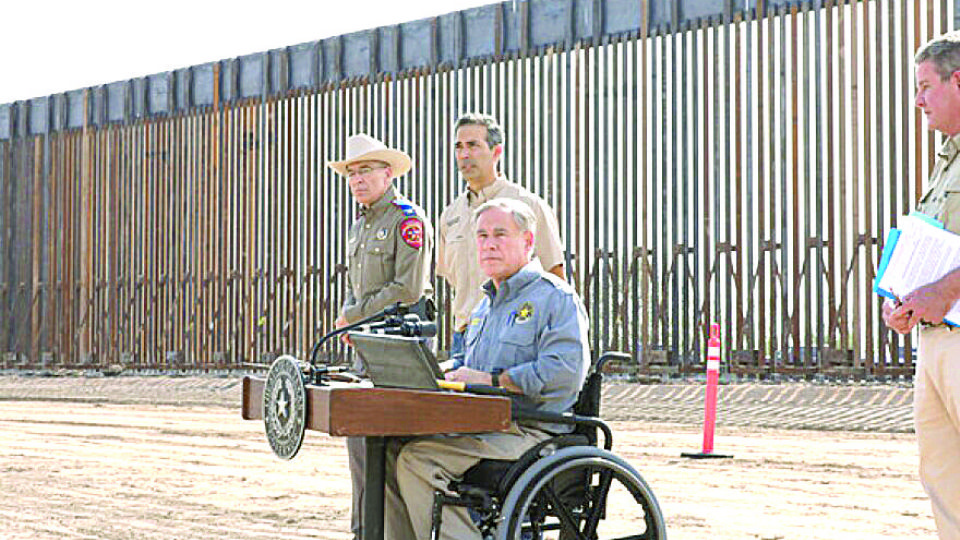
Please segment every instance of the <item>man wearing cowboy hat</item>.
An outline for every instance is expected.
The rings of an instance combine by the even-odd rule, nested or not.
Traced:
[[[364,134],[350,136],[347,142],[347,157],[327,165],[348,179],[350,191],[359,208],[359,217],[348,230],[348,280],[346,297],[335,326],[339,328],[375,314],[396,303],[411,304],[432,293],[430,266],[432,254],[433,230],[422,209],[401,195],[392,181],[411,169],[411,159],[406,153],[386,147],[382,142]],[[364,437],[348,437],[347,444],[353,491],[351,526],[355,539],[361,538],[365,458]]]

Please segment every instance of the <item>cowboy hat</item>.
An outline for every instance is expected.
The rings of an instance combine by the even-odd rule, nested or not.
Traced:
[[[382,142],[365,134],[357,134],[349,137],[347,141],[347,156],[344,160],[327,162],[328,166],[344,176],[349,176],[347,165],[362,161],[381,161],[387,163],[391,168],[396,178],[409,171],[411,167],[411,158],[404,152],[389,148]]]

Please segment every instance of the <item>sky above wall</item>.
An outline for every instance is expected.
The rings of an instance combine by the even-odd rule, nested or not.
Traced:
[[[6,3],[2,9],[3,28],[0,32],[0,104],[8,103],[123,80],[316,40],[367,29],[421,19],[492,3],[494,0],[258,0],[98,0],[72,1],[32,0]]]

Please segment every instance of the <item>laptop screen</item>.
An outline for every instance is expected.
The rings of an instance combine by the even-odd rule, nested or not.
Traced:
[[[432,352],[420,339],[408,337],[359,332],[350,332],[349,336],[368,376],[375,386],[429,390],[438,390],[437,380],[443,377]]]

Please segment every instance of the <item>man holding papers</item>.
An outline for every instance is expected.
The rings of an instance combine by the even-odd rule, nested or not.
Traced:
[[[960,268],[955,268],[940,279],[909,292],[896,301],[885,301],[882,316],[889,327],[902,334],[908,333],[920,323],[920,340],[914,392],[914,413],[919,447],[921,480],[930,498],[940,539],[960,540],[960,329],[943,325],[944,314],[960,299]],[[944,134],[947,138],[941,149],[927,189],[918,206],[919,211],[942,222],[947,230],[960,234],[960,91],[960,32],[954,31],[934,39],[921,48],[916,57],[916,106],[923,110],[929,127]]]

